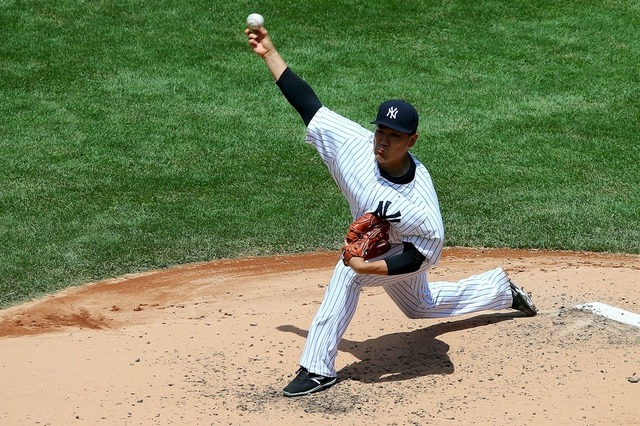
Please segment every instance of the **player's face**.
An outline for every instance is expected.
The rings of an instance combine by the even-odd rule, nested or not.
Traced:
[[[401,164],[405,161],[405,158],[408,151],[416,142],[418,135],[416,134],[411,135],[397,131],[382,125],[377,125],[374,135],[374,152],[379,164],[383,166],[393,166]]]

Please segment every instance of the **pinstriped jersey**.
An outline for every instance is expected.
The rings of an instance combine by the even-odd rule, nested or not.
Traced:
[[[444,229],[437,196],[431,177],[425,166],[410,154],[416,166],[415,177],[410,183],[398,184],[389,181],[381,175],[375,156],[373,145],[374,133],[323,106],[313,118],[307,127],[306,141],[314,146],[349,204],[353,219],[367,212],[375,210],[379,201],[391,201],[388,214],[401,213],[400,221],[392,224],[390,234],[390,243],[410,242],[423,254],[430,265],[435,265],[438,261],[444,241]]]

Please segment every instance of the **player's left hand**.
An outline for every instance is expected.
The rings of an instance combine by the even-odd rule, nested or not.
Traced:
[[[353,257],[348,260],[347,265],[353,269],[357,274],[370,274],[387,275],[388,271],[386,263],[382,260],[374,261],[367,261],[361,257]]]

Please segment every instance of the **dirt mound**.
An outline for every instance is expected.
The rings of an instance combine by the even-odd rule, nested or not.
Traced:
[[[640,313],[638,293],[640,257],[583,253],[459,249],[448,248],[439,266],[430,273],[431,279],[455,279],[500,266],[532,294],[541,314],[529,319],[512,310],[436,320],[405,319],[380,288],[365,288],[359,307],[341,345],[337,365],[341,381],[327,391],[301,398],[282,398],[281,391],[294,374],[307,331],[338,257],[336,253],[218,261],[121,277],[66,290],[46,298],[0,311],[0,338],[1,424],[320,424],[337,421],[347,424],[479,424],[640,425],[639,386],[634,377],[640,376],[640,329],[573,308],[578,304],[597,301]]]

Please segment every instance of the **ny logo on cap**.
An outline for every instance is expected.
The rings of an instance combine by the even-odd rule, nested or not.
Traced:
[[[386,115],[388,117],[392,119],[396,119],[398,108],[394,107],[390,107]]]

